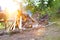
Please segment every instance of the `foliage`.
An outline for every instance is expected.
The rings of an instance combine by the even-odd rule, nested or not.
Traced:
[[[28,4],[26,8],[29,10],[31,10],[32,13],[35,13],[37,10],[42,16],[45,15],[47,12],[51,18],[52,16],[52,20],[54,16],[54,20],[58,14],[57,13],[57,12],[60,7],[60,0],[37,0],[31,1],[33,0],[28,0]],[[59,14],[58,18],[60,16]]]

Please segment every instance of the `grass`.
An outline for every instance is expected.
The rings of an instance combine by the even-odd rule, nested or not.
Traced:
[[[5,28],[3,23],[0,22],[0,29],[4,29]]]
[[[52,37],[54,36],[47,36],[47,38],[46,36],[44,40],[60,40],[60,36]]]
[[[60,33],[60,19],[58,19],[57,21],[55,21],[57,23],[51,26],[51,27],[48,27],[49,28],[49,30],[53,28],[53,30],[49,32],[48,35],[45,36],[44,40],[60,40],[60,34],[59,33]],[[54,31],[56,31],[55,33]],[[53,31],[53,30],[55,30]],[[52,33],[52,34],[51,34]]]

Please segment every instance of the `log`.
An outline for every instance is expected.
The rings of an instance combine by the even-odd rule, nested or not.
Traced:
[[[26,16],[32,20],[32,22],[37,22],[34,18],[30,17],[27,13]]]

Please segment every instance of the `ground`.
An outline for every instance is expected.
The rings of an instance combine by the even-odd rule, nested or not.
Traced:
[[[0,35],[0,40],[60,40],[60,24],[59,26],[60,23],[59,22],[57,23],[47,27],[42,27],[35,29],[27,30],[19,32],[12,34],[8,34]],[[0,33],[1,33],[1,32],[0,31]]]

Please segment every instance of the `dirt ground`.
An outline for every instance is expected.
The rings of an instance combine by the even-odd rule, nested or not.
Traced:
[[[53,25],[46,27],[42,27],[34,29],[22,31],[9,34],[3,34],[1,31],[0,34],[0,40],[60,40],[60,25],[56,24],[53,24]]]

